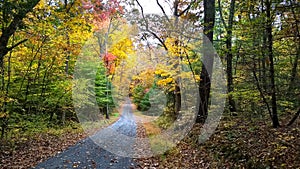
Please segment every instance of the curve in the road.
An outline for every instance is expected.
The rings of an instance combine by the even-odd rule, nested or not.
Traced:
[[[137,126],[134,120],[131,103],[128,98],[122,108],[122,113],[120,119],[113,124],[108,127],[97,132],[93,135],[85,139],[80,141],[75,145],[69,148],[63,152],[37,165],[35,168],[55,169],[70,168],[86,168],[109,169],[124,169],[135,168],[135,164],[131,158],[123,156],[131,156],[127,154],[133,153],[134,149],[134,138],[135,140]]]

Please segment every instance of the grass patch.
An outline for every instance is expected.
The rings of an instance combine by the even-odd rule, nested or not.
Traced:
[[[143,125],[146,131],[147,136],[149,137],[161,134],[161,129],[151,122],[145,122],[147,123],[143,123]]]
[[[151,149],[154,154],[162,154],[173,147],[175,147],[174,143],[173,143],[169,140],[165,137],[167,136],[159,135],[155,135],[157,136],[153,136],[149,138],[150,142]]]
[[[27,138],[34,137],[36,134],[45,133],[58,136],[66,132],[78,132],[76,133],[83,132],[83,130],[78,122],[71,121],[67,121],[66,120],[65,125],[58,124],[57,122],[49,121],[49,117],[45,115],[23,115],[22,117],[14,118],[10,118],[9,124],[10,124],[7,129],[3,139],[8,141],[21,140],[27,140]]]

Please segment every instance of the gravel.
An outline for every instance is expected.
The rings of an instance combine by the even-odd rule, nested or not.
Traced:
[[[35,168],[42,169],[57,169],[70,168],[91,169],[95,168],[100,169],[125,169],[136,168],[136,165],[132,158],[117,155],[110,152],[102,148],[100,148],[104,145],[99,146],[97,140],[98,139],[106,139],[106,144],[107,144],[116,149],[120,148],[122,151],[122,147],[119,147],[119,145],[112,145],[115,143],[108,139],[107,138],[107,131],[117,131],[114,133],[119,133],[119,135],[123,135],[129,138],[132,138],[136,136],[136,132],[137,126],[134,120],[132,112],[132,107],[130,101],[127,101],[123,106],[123,110],[120,119],[110,126],[103,130],[98,131],[94,135],[87,138],[78,142],[73,146],[69,147],[68,149],[61,153],[59,153],[55,156],[37,165]],[[123,146],[127,144],[126,148],[133,149],[133,143],[129,144],[125,141],[120,140],[119,144]]]

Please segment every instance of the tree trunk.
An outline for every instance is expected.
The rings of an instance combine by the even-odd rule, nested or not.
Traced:
[[[177,114],[178,116],[180,109],[181,111],[181,98],[180,87],[178,82],[176,82],[175,87],[175,92],[174,90],[175,94],[175,116],[177,119]]]
[[[299,62],[300,56],[300,33],[299,22],[300,22],[298,18],[297,19],[297,14],[294,8],[292,8],[292,11],[293,17],[295,21],[295,26],[296,24],[295,29],[296,29],[295,40],[294,40],[297,44],[296,52],[296,56],[295,61],[294,61],[292,70],[291,75],[290,83],[290,87],[291,89],[293,85],[294,87],[294,82],[296,78],[297,74],[298,60]],[[297,3],[295,2],[291,2],[291,4]]]
[[[201,72],[200,77],[199,89],[200,99],[198,114],[196,121],[202,123],[206,120],[208,113],[209,96],[210,92],[211,85],[211,81],[210,79],[212,75],[212,70],[214,58],[213,54],[215,54],[209,51],[211,50],[206,50],[206,48],[210,46],[210,43],[213,43],[213,31],[215,20],[215,0],[204,0],[204,34],[203,43],[204,47],[203,54],[203,63]]]
[[[13,20],[9,23],[7,27],[4,26],[4,23],[2,23],[2,33],[0,37],[0,66],[3,66],[4,56],[10,51],[14,48],[26,41],[28,39],[25,39],[9,47],[8,48],[9,40],[11,37],[16,31],[22,22],[23,18],[25,18],[27,14],[27,13],[31,12],[34,7],[38,4],[39,0],[33,0],[22,4],[19,7],[20,10],[16,11],[13,16]],[[4,8],[6,7],[4,4]]]
[[[297,72],[298,63],[300,58],[300,43],[297,44],[299,44],[297,50],[296,57],[294,61],[293,66],[291,73],[290,86],[291,89],[294,85],[294,82],[296,78]]]
[[[69,67],[70,53],[69,51],[66,51],[67,54],[65,62],[65,73],[67,77],[69,74]],[[69,47],[70,45],[70,40],[68,32],[66,32],[67,44]]]
[[[275,76],[274,64],[273,47],[273,42],[272,27],[271,8],[271,4],[270,0],[266,0],[266,9],[267,21],[266,30],[267,36],[268,54],[270,62],[270,73],[271,91],[271,97],[272,113],[272,117],[273,127],[276,128],[280,126],[277,113],[277,106],[276,95]]]
[[[291,126],[299,116],[300,114],[300,107],[297,112],[288,124],[287,126]]]
[[[234,90],[233,84],[232,67],[232,61],[233,57],[232,50],[232,35],[233,23],[233,19],[235,11],[235,0],[231,0],[230,7],[230,12],[228,24],[227,31],[226,47],[227,49],[227,87],[229,95],[228,99],[229,101],[229,108],[231,112],[235,112],[236,111],[235,102],[232,97],[232,95],[231,95]]]
[[[235,112],[236,110],[235,102],[232,97],[232,95],[231,95],[234,90],[233,83],[233,74],[232,61],[233,57],[232,50],[232,37],[233,19],[235,11],[235,0],[231,0],[230,5],[230,7],[228,23],[227,25],[223,16],[223,12],[221,4],[221,0],[218,0],[219,11],[220,13],[220,18],[225,28],[227,34],[226,37],[226,52],[227,70],[227,90],[229,94],[228,96],[228,100],[229,108],[230,112]]]
[[[266,71],[267,70],[266,63],[266,57],[264,52],[262,52],[262,58],[261,63],[262,61],[261,65],[262,63],[262,76],[261,78],[263,89],[266,90],[268,85],[267,84],[266,78],[267,74]],[[263,50],[267,49],[266,48],[266,34],[264,31],[263,38]]]

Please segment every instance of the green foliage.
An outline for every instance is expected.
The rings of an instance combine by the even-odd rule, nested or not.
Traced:
[[[155,121],[156,124],[163,129],[166,129],[170,127],[173,123],[175,119],[174,118],[174,109],[173,107],[175,106],[170,105],[168,106],[167,106],[164,110],[163,114],[157,119]]]
[[[104,66],[101,64],[98,69],[95,79],[95,89],[96,101],[98,105],[100,110],[102,110],[102,112],[105,112],[104,108],[108,105],[110,108],[114,107],[114,104],[113,99],[111,93],[112,86],[110,81],[106,74],[106,70]]]
[[[49,116],[41,114],[37,115],[32,114],[32,115],[25,114],[23,115],[14,112],[9,115],[11,116],[10,117],[8,123],[7,132],[4,138],[8,140],[11,139],[15,140],[22,139],[27,139],[32,136],[42,133],[46,133],[54,135],[58,135],[58,136],[63,133],[67,130],[71,130],[78,129],[82,132],[80,125],[76,122],[68,120],[64,126],[58,125],[50,121],[49,120]]]
[[[142,111],[146,111],[150,109],[151,105],[149,98],[150,97],[150,93],[148,91],[141,100],[139,106],[140,106],[140,110]]]
[[[152,106],[151,105],[149,98],[149,92],[145,92],[146,88],[139,84],[133,89],[132,97],[133,95],[133,100],[134,104],[136,104],[137,105],[137,109],[140,111],[145,111],[150,110],[148,109]]]

